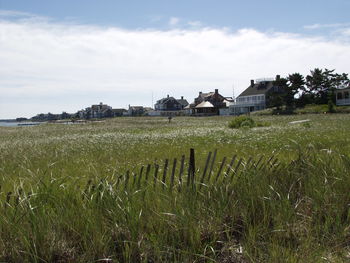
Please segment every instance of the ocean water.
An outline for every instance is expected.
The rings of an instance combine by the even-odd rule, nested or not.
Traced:
[[[41,123],[37,122],[9,122],[3,121],[5,122],[0,122],[0,126],[5,127],[14,127],[21,126],[25,127],[38,125]]]

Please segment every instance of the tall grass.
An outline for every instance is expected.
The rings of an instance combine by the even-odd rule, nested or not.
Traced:
[[[20,129],[1,129],[1,139],[0,200],[0,261],[11,262],[325,262],[345,262],[349,260],[350,220],[350,176],[350,154],[347,135],[348,127],[347,116],[311,117],[311,125],[306,127],[301,124],[287,124],[299,116],[262,119],[272,123],[272,127],[247,130],[232,130],[227,127],[227,119],[212,118],[188,119],[176,118],[172,124],[165,124],[162,119],[123,119],[105,123],[70,127],[66,126],[50,125]],[[186,169],[188,165],[188,151],[191,146],[196,148],[196,171],[194,184],[187,184],[187,169],[179,181],[180,164],[176,166],[174,184],[170,189],[173,158],[180,160],[182,154],[186,154]],[[218,152],[211,174],[201,180],[208,151],[217,148]],[[170,159],[164,185],[162,181],[165,157]],[[218,178],[217,174],[224,155],[228,158]],[[146,181],[146,166],[149,162],[151,167]],[[232,155],[236,155],[232,166],[228,170]],[[154,177],[156,167],[159,166],[156,181]],[[142,164],[143,176],[138,180]]]

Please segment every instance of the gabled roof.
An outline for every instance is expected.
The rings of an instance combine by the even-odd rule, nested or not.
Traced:
[[[245,96],[260,95],[264,94],[270,90],[273,86],[273,81],[262,81],[252,85],[251,85],[238,96],[239,97]]]
[[[177,100],[173,97],[169,97],[171,96],[167,97],[161,99],[156,102],[156,104],[163,104],[169,101],[175,101],[179,102],[179,100]]]
[[[202,102],[195,107],[196,108],[214,108],[213,104],[208,101],[204,101]]]
[[[143,111],[144,107],[142,106],[130,106],[129,109],[136,110],[141,110],[142,109]]]
[[[178,102],[183,106],[187,106],[189,104],[187,100],[185,99],[177,99],[177,103]]]

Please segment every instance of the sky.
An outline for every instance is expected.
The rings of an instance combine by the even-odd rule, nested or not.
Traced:
[[[296,72],[306,75],[316,67],[334,69],[339,73],[350,73],[350,19],[348,14],[350,0],[303,0],[269,0],[222,1],[218,0],[166,0],[130,1],[106,0],[0,0],[0,119],[34,116],[39,113],[60,113],[64,111],[72,113],[102,101],[115,108],[127,108],[129,104],[149,106],[168,94],[177,98],[183,96],[191,103],[199,91],[208,92],[217,89],[224,96],[238,96],[250,83],[250,79],[283,76]]]

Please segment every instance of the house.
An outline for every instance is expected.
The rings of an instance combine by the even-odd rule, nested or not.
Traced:
[[[229,108],[230,105],[234,103],[234,101],[233,97],[225,97],[224,101],[225,105],[225,107],[220,108],[219,111],[219,115],[230,115]]]
[[[112,107],[107,105],[108,104],[104,104],[101,102],[100,104],[96,104],[86,108],[84,111],[84,109],[77,112],[77,115],[82,119],[101,118],[106,118],[110,117],[121,116],[120,111],[127,111],[123,109],[112,109]]]
[[[343,88],[339,88],[335,91],[336,97],[336,104],[337,106],[341,106],[350,105],[350,95],[349,97],[350,91],[350,87],[341,87]]]
[[[123,116],[124,112],[127,112],[127,110],[123,108],[115,108],[117,109],[112,109],[113,118],[114,117],[119,117]]]
[[[145,108],[142,106],[130,106],[129,104],[129,107],[127,111],[128,112],[123,113],[124,116],[141,116],[145,114]]]
[[[185,99],[184,98],[182,95],[180,99],[177,99],[177,100],[181,105],[181,110],[182,110],[188,105],[189,105],[188,101]]]
[[[157,101],[157,102],[155,105],[155,110],[158,111],[176,111],[183,110],[188,104],[187,100],[184,99],[182,95],[181,99],[176,99],[167,95],[168,96]]]
[[[230,115],[238,115],[248,113],[255,111],[262,110],[270,106],[271,103],[270,98],[271,94],[276,92],[279,93],[285,92],[279,88],[279,87],[275,85],[275,81],[280,79],[280,75],[276,75],[276,79],[270,78],[259,79],[255,81],[251,80],[250,86],[246,89],[237,97],[235,102],[230,104],[229,111]]]
[[[219,113],[219,109],[221,108],[225,108],[226,106],[225,97],[224,97],[218,93],[218,89],[215,89],[215,91],[206,93],[200,92],[199,93],[198,97],[193,100],[195,101],[184,108],[187,112],[188,114],[193,115],[201,116],[201,115],[205,116],[210,115],[218,115]]]

